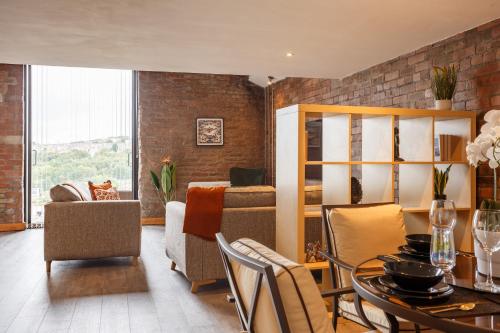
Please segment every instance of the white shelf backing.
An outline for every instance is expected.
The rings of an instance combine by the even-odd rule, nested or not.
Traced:
[[[434,125],[434,137],[439,139],[439,135],[443,134],[454,135],[459,136],[463,138],[464,150],[463,156],[465,160],[465,146],[467,142],[471,140],[470,133],[470,127],[471,121],[469,118],[451,119],[440,118],[436,118]],[[440,158],[436,158],[436,161],[442,160]]]
[[[454,201],[457,208],[461,208],[470,207],[471,197],[470,198],[471,190],[471,186],[469,174],[469,166],[462,164],[454,164],[450,170],[449,179],[445,191],[447,198]],[[444,170],[450,165],[446,164],[440,164],[435,166],[439,170]]]
[[[346,165],[323,165],[322,200],[323,204],[350,204],[350,176],[349,178],[350,170],[349,171],[350,166]]]
[[[362,117],[362,160],[365,161],[392,162],[392,157],[393,140],[392,137],[393,133],[392,126],[392,116],[379,116],[375,117]]]
[[[433,197],[433,167],[431,164],[427,165],[421,164],[401,164],[399,167],[399,204],[403,207],[429,208]]]
[[[381,164],[373,165],[370,164],[366,165],[361,165],[361,171],[362,173],[361,178],[362,190],[363,194],[362,199],[362,203],[366,203],[389,202],[393,201],[392,192],[392,165],[390,164],[385,165]]]
[[[412,118],[399,117],[399,130],[400,146],[399,144],[400,157],[407,161],[432,161],[433,147],[433,121],[432,117]],[[418,140],[415,140],[416,136],[418,136]]]
[[[343,114],[338,115],[334,114],[324,114],[322,122],[323,126],[322,131],[322,151],[323,161],[336,162],[344,162],[349,161],[349,142],[350,138],[349,136],[350,132],[349,127],[349,115]]]

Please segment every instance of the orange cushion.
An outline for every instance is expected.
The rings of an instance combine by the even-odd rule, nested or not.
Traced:
[[[97,200],[95,192],[96,189],[100,189],[107,190],[111,188],[112,188],[112,184],[110,180],[108,180],[101,184],[94,184],[93,182],[89,181],[88,182],[89,189],[91,194],[92,200]]]
[[[94,193],[96,197],[96,200],[100,201],[101,200],[120,200],[119,194],[114,188],[110,188],[111,189],[96,189],[95,188]]]

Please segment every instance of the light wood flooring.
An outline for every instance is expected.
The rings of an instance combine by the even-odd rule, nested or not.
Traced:
[[[11,233],[0,233],[0,332],[218,332],[240,332],[235,307],[224,300],[228,290],[227,285],[221,281],[214,285],[204,287],[195,295],[190,292],[190,283],[179,273],[170,270],[170,262],[164,253],[163,226],[148,226],[143,228],[142,251],[138,266],[131,266],[129,257],[102,260],[53,262],[50,277],[46,275],[43,257],[43,229]],[[353,323],[341,321],[337,332],[362,332],[367,330]]]

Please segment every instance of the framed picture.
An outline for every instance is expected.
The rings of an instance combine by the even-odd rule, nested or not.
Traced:
[[[223,145],[223,118],[197,118],[197,145],[201,146],[208,145]]]

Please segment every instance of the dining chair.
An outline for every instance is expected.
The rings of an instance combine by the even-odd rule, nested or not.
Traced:
[[[396,253],[399,246],[405,243],[406,234],[402,207],[391,202],[344,205],[322,205],[322,218],[326,237],[327,253],[322,253],[329,262],[330,277],[333,288],[347,290],[352,287],[351,278],[351,272],[355,264],[382,254],[389,254]],[[420,331],[419,327],[410,322],[402,320],[384,312],[371,304],[362,300],[352,289],[351,294],[333,295],[333,327],[337,327],[338,318],[341,316],[374,330],[391,331],[391,322],[398,320],[399,331]]]
[[[216,237],[228,279],[243,331],[250,333],[287,333],[292,332],[309,333],[333,333],[334,329],[328,315],[323,297],[341,296],[342,290],[321,293],[310,271],[302,265],[289,260],[259,243],[246,238],[228,244],[222,234],[218,233]]]

